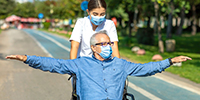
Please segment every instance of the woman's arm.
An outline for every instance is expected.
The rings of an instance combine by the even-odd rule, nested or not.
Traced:
[[[70,55],[70,59],[76,59],[77,58],[77,54],[79,47],[79,45],[80,43],[76,41],[72,40],[71,41],[71,46]]]
[[[120,58],[120,56],[118,48],[118,42],[116,41],[114,41],[114,45],[112,47],[113,52],[112,55],[113,57],[117,57]]]

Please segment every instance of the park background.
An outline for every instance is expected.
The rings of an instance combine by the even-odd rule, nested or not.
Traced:
[[[116,25],[119,39],[119,50],[122,57],[138,63],[145,63],[151,61],[155,61],[151,58],[157,54],[161,55],[163,59],[176,56],[183,55],[191,57],[194,60],[186,62],[183,62],[181,66],[173,66],[167,69],[166,71],[176,74],[180,76],[188,79],[199,84],[200,82],[200,49],[199,51],[200,43],[200,15],[199,11],[200,7],[200,0],[105,0],[107,3],[107,10],[106,19],[112,19]],[[55,34],[61,35],[69,38],[77,19],[82,17],[87,16],[87,13],[81,9],[81,3],[85,0],[34,0],[30,1],[24,0],[24,2],[18,2],[21,0],[0,0],[0,24],[1,28],[0,33],[7,30],[11,28],[16,28],[20,29],[27,28],[36,29],[49,32]],[[132,48],[136,47],[144,53],[140,54]],[[12,16],[19,17],[16,19],[10,19],[5,21]],[[38,18],[38,14],[43,13],[43,18]],[[7,25],[9,27],[3,27]]]

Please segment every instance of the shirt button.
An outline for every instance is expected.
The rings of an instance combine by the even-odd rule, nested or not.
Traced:
[[[107,92],[107,89],[105,89],[105,92]]]
[[[105,78],[104,81],[106,80]]]
[[[105,70],[105,68],[102,69]]]

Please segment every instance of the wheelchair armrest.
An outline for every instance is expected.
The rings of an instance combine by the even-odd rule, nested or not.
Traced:
[[[129,93],[127,93],[123,96],[127,96],[131,97],[131,100],[135,100],[133,95]]]

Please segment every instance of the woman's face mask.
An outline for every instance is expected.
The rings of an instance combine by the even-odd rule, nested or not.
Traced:
[[[88,9],[87,11],[90,16],[90,19],[93,24],[98,26],[98,25],[102,24],[105,20],[106,14],[106,9],[102,7],[98,8],[94,8],[89,11]]]
[[[95,16],[91,15],[91,22],[96,25],[100,25],[104,20],[105,22],[105,17],[106,15],[99,17],[100,16]]]

